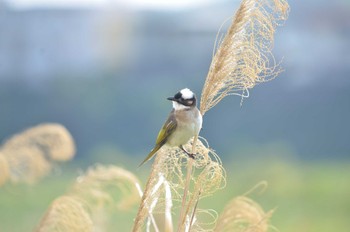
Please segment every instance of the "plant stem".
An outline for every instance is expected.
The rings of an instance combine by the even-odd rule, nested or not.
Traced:
[[[193,159],[188,159],[187,172],[186,180],[184,188],[184,192],[183,194],[181,208],[179,221],[178,226],[178,232],[181,232],[183,227],[185,223],[186,218],[187,206],[186,208],[187,197],[190,185],[192,172],[193,166]],[[192,154],[195,154],[196,150],[196,144],[198,137],[198,135],[196,135],[193,140],[192,149]]]
[[[157,168],[159,161],[160,163],[161,156],[157,155],[154,162],[152,166],[151,172],[144,191],[142,196],[141,203],[138,210],[137,216],[135,220],[132,232],[138,232],[142,230],[142,226],[144,222],[145,218],[144,216],[145,214],[149,214],[150,219],[151,218],[153,226],[154,226],[155,230],[157,230],[157,226],[154,219],[152,214],[150,214],[148,208],[149,208],[148,201],[148,197],[150,197],[151,187],[153,183],[157,178],[154,177],[156,177],[158,173]]]

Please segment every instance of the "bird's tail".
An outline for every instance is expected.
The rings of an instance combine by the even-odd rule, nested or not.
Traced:
[[[141,166],[153,157],[155,154],[161,147],[160,145],[156,145],[144,160],[139,166],[139,167]]]

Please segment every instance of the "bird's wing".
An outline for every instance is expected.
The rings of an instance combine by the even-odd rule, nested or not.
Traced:
[[[177,122],[173,113],[174,112],[171,112],[167,120],[159,132],[157,138],[155,147],[152,150],[144,160],[139,166],[143,165],[146,162],[153,157],[156,152],[166,143],[169,137],[175,130],[177,126]]]
[[[177,122],[173,113],[172,111],[169,116],[167,120],[164,124],[160,131],[159,131],[156,142],[156,145],[164,145],[167,141],[167,140],[171,134],[175,131],[177,126]]]

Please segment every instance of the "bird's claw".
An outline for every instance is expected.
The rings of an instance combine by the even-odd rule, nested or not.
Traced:
[[[183,146],[180,146],[181,150],[183,150],[188,156],[194,160],[195,160],[195,158],[196,154],[190,153],[187,151],[186,152],[186,148],[185,150]]]
[[[188,156],[194,160],[195,160],[195,158],[196,154],[191,153],[187,153]]]

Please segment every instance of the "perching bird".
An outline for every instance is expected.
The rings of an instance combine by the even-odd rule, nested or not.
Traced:
[[[181,90],[172,97],[166,98],[172,101],[173,105],[173,108],[165,123],[159,132],[158,135],[155,146],[145,159],[140,165],[142,165],[154,156],[154,155],[164,144],[168,145],[172,147],[177,146],[179,147],[187,154],[192,158],[194,158],[194,154],[187,152],[183,147],[193,136],[198,135],[200,130],[202,126],[202,116],[200,112],[196,106],[196,96],[190,89],[186,88]]]

